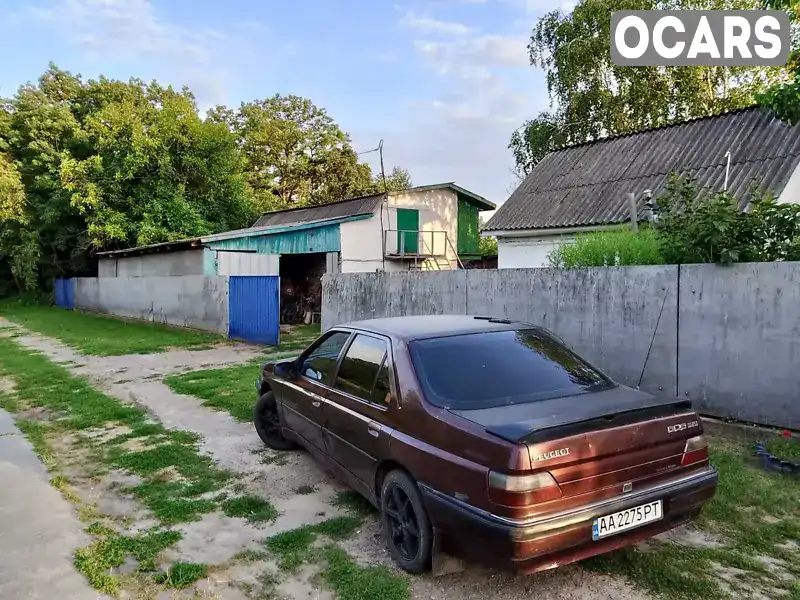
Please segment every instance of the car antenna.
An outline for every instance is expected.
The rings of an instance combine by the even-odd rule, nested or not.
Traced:
[[[640,375],[637,385],[636,389],[640,389],[643,378],[646,368],[647,363],[653,347],[655,337],[657,333],[660,321],[664,308],[665,304],[669,291],[669,287],[666,287],[665,293],[660,311],[657,320],[646,356]]]

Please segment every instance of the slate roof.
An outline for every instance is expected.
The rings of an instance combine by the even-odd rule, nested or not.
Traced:
[[[726,152],[731,151],[728,191],[744,206],[753,183],[779,196],[800,159],[800,126],[791,127],[765,109],[751,107],[726,113],[563,148],[550,153],[542,160],[488,222],[483,231],[539,229],[621,223],[629,219],[626,193],[634,192],[641,212],[643,208],[643,191],[650,188],[655,199],[662,192],[672,171],[693,175],[700,195],[721,190],[725,181]]]
[[[299,224],[373,213],[383,197],[383,193],[367,196],[345,199],[334,202],[316,206],[295,208],[264,213],[252,227],[268,227],[280,225]]]

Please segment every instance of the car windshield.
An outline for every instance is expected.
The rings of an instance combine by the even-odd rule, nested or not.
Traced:
[[[461,410],[487,408],[571,396],[613,387],[613,382],[578,356],[552,335],[541,329],[477,333],[414,341],[409,347],[413,364],[427,400],[438,407]]]

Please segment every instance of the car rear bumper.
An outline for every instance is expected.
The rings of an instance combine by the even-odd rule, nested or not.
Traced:
[[[486,565],[513,569],[524,572],[533,572],[552,568],[625,546],[673,528],[697,516],[703,503],[712,498],[716,490],[718,473],[714,467],[631,493],[568,510],[522,521],[504,518],[478,509],[424,485],[420,485],[431,521],[439,536],[442,550],[468,560]],[[663,500],[663,517],[658,521],[595,541],[591,538],[594,518],[658,500]]]

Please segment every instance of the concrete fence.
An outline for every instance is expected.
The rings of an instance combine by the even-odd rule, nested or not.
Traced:
[[[276,345],[279,340],[279,282],[277,276],[217,276],[187,275],[166,277],[107,277],[60,280],[56,281],[56,302],[58,306],[214,332],[248,341]],[[72,288],[72,297],[67,293]]]
[[[563,270],[541,269],[478,270],[411,273],[374,273],[327,275],[323,278],[323,329],[352,320],[388,316],[431,314],[472,314],[511,318],[545,326],[619,382],[657,394],[688,398],[704,414],[796,429],[800,429],[800,263],[758,263],[721,267],[713,265],[596,268]]]

